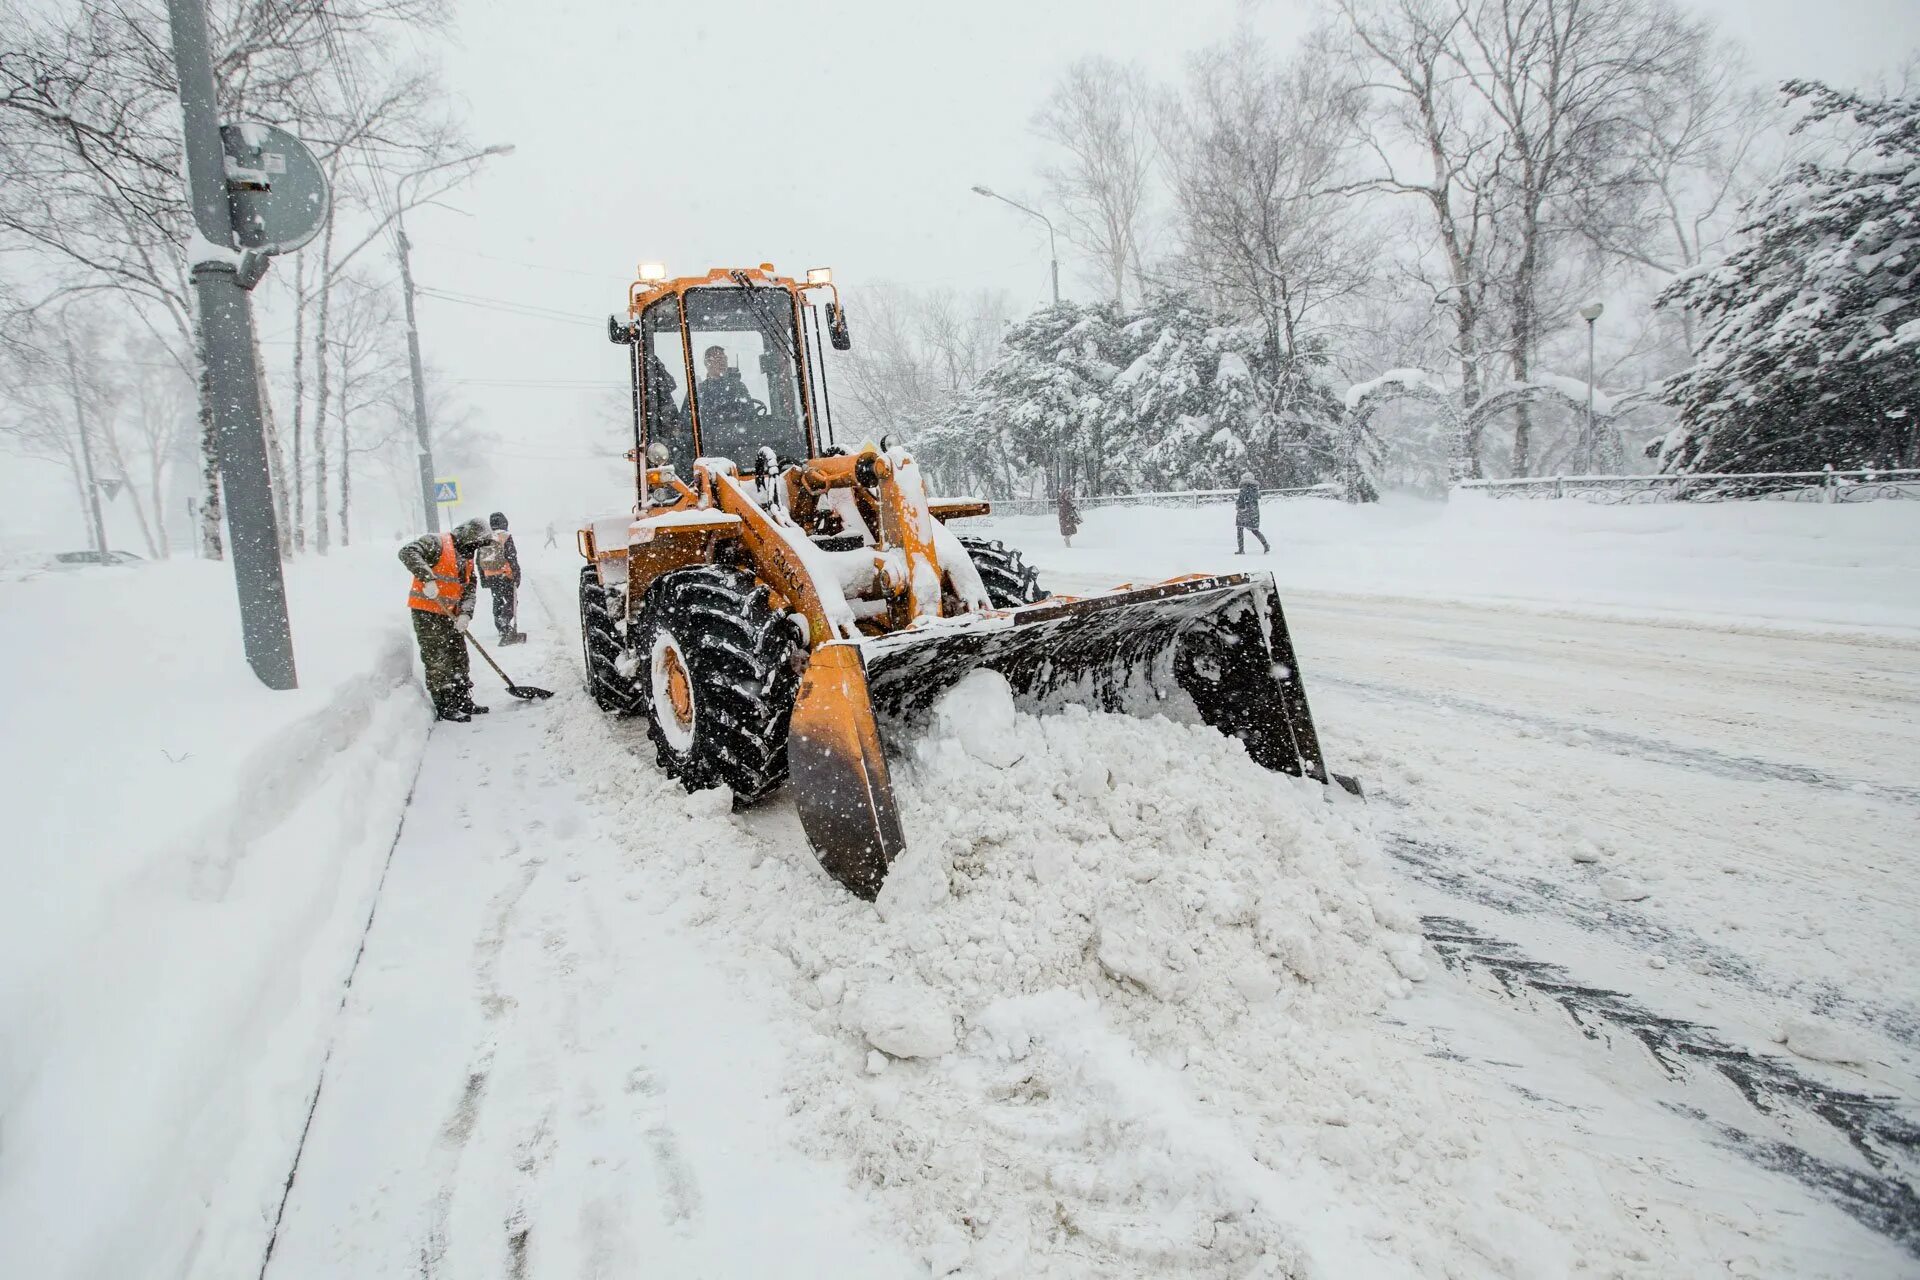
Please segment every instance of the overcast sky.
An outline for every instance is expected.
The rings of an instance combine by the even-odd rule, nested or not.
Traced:
[[[624,501],[605,487],[606,468],[574,466],[604,429],[625,366],[601,327],[641,260],[663,260],[675,274],[771,260],[784,271],[833,265],[859,338],[860,288],[874,282],[1006,290],[1020,307],[1046,300],[1047,250],[1043,227],[968,190],[980,182],[1033,202],[1041,153],[1027,124],[1060,69],[1084,53],[1140,62],[1162,80],[1177,75],[1186,54],[1223,36],[1243,7],[1232,0],[977,0],[956,4],[742,0],[460,0],[453,40],[420,45],[443,62],[448,85],[466,104],[475,141],[516,147],[443,209],[410,220],[421,284],[579,316],[580,324],[424,300],[420,320],[428,357],[501,442],[500,477],[476,503],[514,507],[542,521]],[[1755,72],[1768,81],[1804,75],[1852,84],[1888,71],[1920,43],[1920,0],[1691,0],[1748,44]],[[1303,0],[1268,0],[1245,7],[1251,22],[1278,49],[1297,41],[1317,10]],[[48,503],[58,512],[61,491],[3,459],[12,481],[0,487],[13,527]],[[1085,292],[1071,263],[1062,268],[1067,293]],[[47,501],[11,502],[31,482]]]

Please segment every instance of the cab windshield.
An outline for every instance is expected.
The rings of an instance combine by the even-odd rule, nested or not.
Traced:
[[[698,419],[702,455],[729,458],[744,472],[751,472],[762,448],[771,448],[780,461],[801,461],[809,456],[806,427],[801,413],[792,298],[786,289],[777,287],[700,287],[684,294],[686,321],[693,361],[692,407]]]

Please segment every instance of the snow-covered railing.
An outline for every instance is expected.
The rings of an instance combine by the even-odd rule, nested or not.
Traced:
[[[1096,508],[1134,506],[1194,507],[1230,503],[1237,498],[1238,489],[1215,489],[1144,492],[1076,497],[1075,504],[1082,512]],[[994,513],[1008,515],[1035,515],[1050,514],[1056,511],[1056,498],[1011,498],[991,500]],[[1261,499],[1316,498],[1339,500],[1345,495],[1338,484],[1324,483],[1306,487],[1261,489]]]
[[[1704,501],[1762,500],[1817,502],[1857,502],[1884,499],[1920,499],[1920,468],[1838,470],[1828,467],[1818,471],[1538,477],[1463,481],[1457,487],[1495,498],[1574,498],[1605,504]]]

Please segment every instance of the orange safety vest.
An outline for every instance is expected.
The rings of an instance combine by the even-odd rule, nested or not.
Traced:
[[[430,597],[424,594],[424,581],[417,577],[411,582],[408,603],[412,609],[449,616],[457,614],[461,595],[472,574],[472,562],[459,558],[452,534],[442,534],[440,555],[432,568],[431,577],[439,586],[440,594]],[[446,588],[451,585],[461,589],[449,595]]]

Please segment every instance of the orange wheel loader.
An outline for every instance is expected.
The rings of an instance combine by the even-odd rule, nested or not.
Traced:
[[[630,512],[579,530],[581,627],[587,690],[603,710],[644,718],[661,766],[691,790],[724,784],[745,807],[790,784],[806,836],[825,869],[855,894],[872,899],[905,841],[888,774],[883,730],[910,720],[974,668],[998,670],[1029,707],[1076,700],[1105,709],[1187,716],[1241,739],[1255,762],[1278,772],[1329,781],[1279,601],[1268,574],[1192,576],[1078,598],[1047,596],[1017,550],[949,529],[952,521],[989,514],[986,501],[929,498],[910,450],[890,443],[834,444],[821,333],[837,351],[850,347],[847,317],[827,269],[788,279],[767,264],[669,280],[660,267],[644,265],[608,335],[630,352],[635,500]]]

